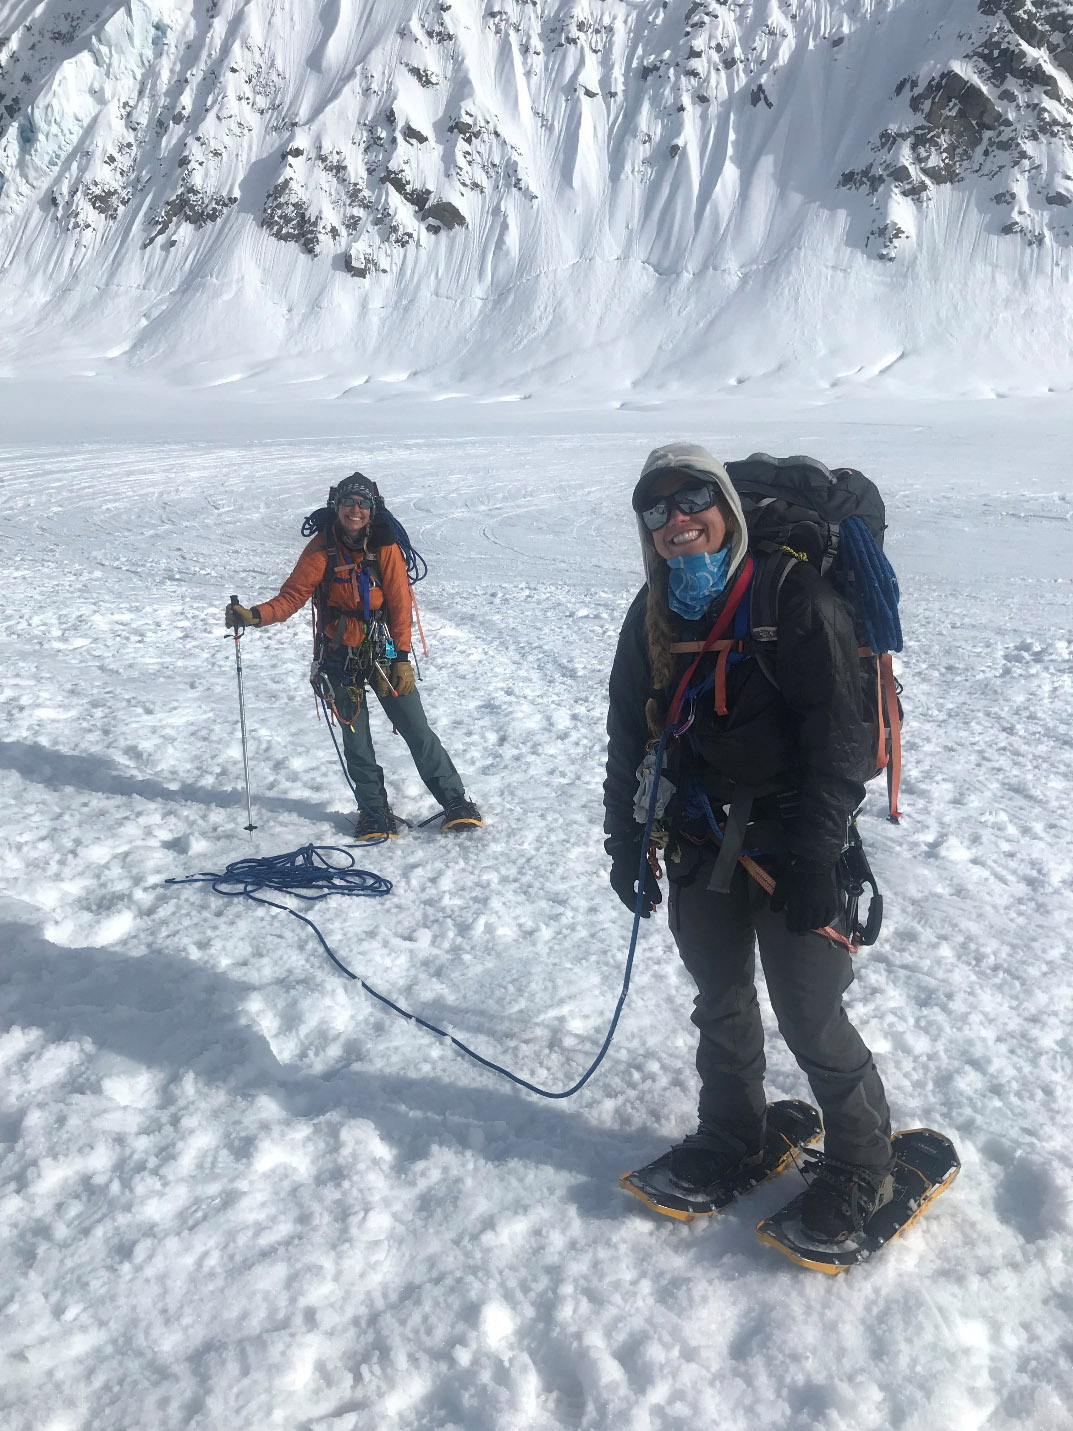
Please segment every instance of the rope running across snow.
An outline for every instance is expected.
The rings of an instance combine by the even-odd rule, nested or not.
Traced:
[[[562,1091],[549,1090],[519,1076],[497,1062],[483,1056],[444,1029],[395,1003],[346,966],[331,948],[314,920],[287,905],[264,896],[264,890],[287,894],[312,902],[335,894],[351,897],[384,897],[392,891],[391,881],[355,867],[354,856],[344,848],[307,846],[291,853],[262,858],[250,857],[229,864],[222,874],[206,873],[165,882],[169,884],[208,884],[214,892],[232,897],[243,897],[288,913],[312,929],[328,957],[347,978],[358,983],[365,992],[407,1020],[444,1039],[472,1060],[542,1098],[560,1101],[577,1093],[595,1073],[610,1048],[629,990],[644,899],[644,874],[659,785],[655,782],[645,828],[632,933],[618,1000],[601,1048],[590,1066],[574,1084]],[[667,736],[665,732],[657,757],[657,769],[661,766]],[[326,856],[341,855],[347,864],[333,864]]]

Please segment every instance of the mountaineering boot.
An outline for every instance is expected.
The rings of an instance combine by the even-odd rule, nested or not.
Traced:
[[[892,1200],[894,1193],[893,1170],[874,1170],[824,1157],[806,1192],[802,1195],[799,1212],[802,1230],[808,1238],[823,1244],[838,1244],[860,1235],[871,1217]]]
[[[362,809],[358,813],[355,825],[354,838],[357,842],[372,842],[389,838],[393,839],[397,837],[397,826],[395,817],[389,808],[376,810]]]
[[[681,1221],[718,1213],[756,1185],[790,1167],[802,1151],[822,1135],[822,1123],[817,1109],[800,1100],[782,1100],[768,1105],[763,1123],[756,1128],[756,1137],[746,1141],[720,1126],[701,1122],[697,1131],[650,1163],[620,1178],[620,1187],[642,1201],[651,1210]]]
[[[692,1193],[700,1193],[715,1186],[728,1184],[754,1167],[758,1170],[763,1162],[763,1148],[750,1150],[744,1143],[711,1125],[701,1122],[696,1132],[688,1135],[669,1151],[669,1178],[672,1185]]]
[[[477,806],[463,795],[445,802],[444,813],[440,828],[442,832],[453,831],[462,831],[483,826],[483,820]]]

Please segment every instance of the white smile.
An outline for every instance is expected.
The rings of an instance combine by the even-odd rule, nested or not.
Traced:
[[[698,539],[702,536],[702,531],[698,528],[694,528],[678,534],[671,538],[670,545],[676,545],[689,543]]]

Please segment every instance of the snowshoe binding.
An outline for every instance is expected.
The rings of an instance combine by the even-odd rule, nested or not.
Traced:
[[[803,1232],[810,1240],[827,1245],[843,1244],[862,1233],[867,1222],[893,1198],[893,1167],[876,1171],[823,1156],[800,1202],[799,1215]]]
[[[442,832],[449,833],[460,832],[483,827],[483,820],[477,805],[463,795],[446,803],[440,828]]]
[[[358,843],[370,843],[397,838],[397,821],[392,811],[388,808],[375,810],[367,809],[359,810],[355,819],[354,840]]]
[[[651,1210],[685,1222],[699,1216],[710,1216],[730,1205],[738,1196],[788,1168],[802,1150],[821,1136],[822,1124],[818,1111],[802,1100],[783,1100],[767,1106],[765,1144],[758,1153],[734,1152],[707,1133],[704,1125],[694,1134],[650,1164],[619,1179],[621,1188],[639,1198]]]
[[[895,1165],[887,1200],[885,1180],[875,1179],[870,1191],[860,1171],[832,1161],[826,1173],[822,1154],[814,1155],[814,1177],[810,1187],[780,1211],[758,1223],[757,1236],[801,1266],[835,1275],[869,1258],[912,1225],[955,1178],[961,1165],[952,1141],[934,1130],[921,1128],[896,1133],[892,1139]]]

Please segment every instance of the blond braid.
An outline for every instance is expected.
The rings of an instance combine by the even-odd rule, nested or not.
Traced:
[[[669,648],[674,638],[670,609],[667,598],[668,570],[667,565],[657,558],[652,564],[649,582],[645,618],[645,632],[654,690],[660,691],[669,686],[674,674],[674,659]]]

